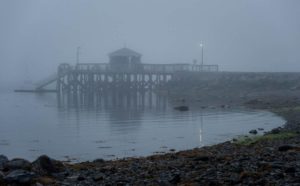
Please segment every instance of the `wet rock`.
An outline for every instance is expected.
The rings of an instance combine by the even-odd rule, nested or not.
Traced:
[[[268,181],[266,179],[260,178],[262,179],[258,179],[255,183],[255,185],[266,185]]]
[[[38,182],[34,185],[37,186],[42,186],[44,185]]]
[[[66,178],[69,182],[76,182],[78,179],[79,175],[73,175]]]
[[[278,147],[278,151],[284,152],[290,150],[300,150],[300,146],[294,145],[283,145]]]
[[[97,174],[93,176],[93,180],[96,182],[100,181],[104,179],[104,174],[100,173]]]
[[[272,177],[275,179],[279,180],[284,178],[284,174],[281,172],[277,172],[275,173],[271,173]]]
[[[5,181],[9,183],[23,184],[27,184],[31,183],[35,175],[33,172],[31,172],[24,170],[19,169],[15,170],[11,172],[6,176],[4,178]]]
[[[18,169],[29,170],[31,169],[31,165],[30,162],[24,159],[21,159],[17,158],[15,159],[14,159],[6,163],[4,167],[7,170],[14,170]]]
[[[2,184],[4,180],[4,173],[0,171],[0,184],[1,186],[1,182]]]
[[[282,169],[284,165],[283,162],[276,161],[269,164],[273,169]]]
[[[53,173],[50,175],[54,177],[57,179],[61,180],[69,176],[70,176],[70,172],[68,171],[61,171],[63,172]]]
[[[43,155],[39,157],[32,163],[32,168],[33,170],[41,175],[49,175],[56,172],[59,172],[60,168],[64,165],[60,164],[60,166],[56,161],[51,159],[47,156],[45,155]]]
[[[267,152],[271,152],[275,150],[273,147],[266,147],[264,148]]]
[[[211,157],[207,155],[201,155],[196,157],[195,156],[194,161],[209,161],[209,160]]]
[[[3,170],[5,164],[9,161],[7,157],[3,155],[0,155],[0,170]]]
[[[51,177],[39,177],[36,179],[34,180],[37,181],[37,182],[42,184],[43,185],[55,185],[56,181],[55,182],[55,178]]]
[[[295,173],[296,172],[296,168],[294,167],[286,167],[285,169],[285,173],[290,174]]]
[[[187,106],[178,106],[173,108],[176,110],[183,111],[188,111],[189,109],[189,107]]]
[[[175,184],[179,183],[181,180],[181,176],[179,174],[175,174],[169,181],[170,183]]]
[[[259,131],[263,131],[265,129],[263,128],[258,128]]]
[[[77,181],[81,181],[85,180],[85,177],[83,175],[79,175],[77,178]]]
[[[240,183],[240,175],[235,173],[234,173],[230,175],[229,180],[231,183],[232,184],[236,184]]]
[[[98,159],[96,159],[92,162],[95,163],[104,163],[106,161],[100,158]]]
[[[128,185],[129,181],[125,179],[120,179],[116,181],[116,186],[124,186]]]
[[[232,163],[231,166],[231,171],[236,173],[240,173],[244,171],[243,167],[241,166],[239,162],[234,162],[236,163]]]
[[[269,132],[272,134],[277,134],[281,132],[281,128],[279,127],[274,129],[273,129]]]
[[[70,183],[69,183],[65,181],[63,182],[59,182],[59,185],[62,186],[68,186],[75,185]]]
[[[230,106],[228,105],[221,105],[220,107],[224,109],[230,108]]]
[[[256,135],[258,133],[256,129],[252,129],[254,130],[250,130],[249,133],[252,134]]]

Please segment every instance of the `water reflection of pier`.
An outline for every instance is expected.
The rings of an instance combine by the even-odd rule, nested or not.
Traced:
[[[129,133],[134,134],[140,128],[142,121],[145,112],[153,111],[157,112],[165,112],[168,106],[168,104],[166,96],[159,96],[152,92],[147,92],[143,93],[134,91],[125,92],[127,91],[108,91],[96,94],[94,93],[86,94],[57,94],[58,107],[65,113],[65,111],[70,114],[75,114],[76,120],[78,124],[87,116],[95,117],[95,114],[101,120],[105,119],[109,124],[110,132],[119,133]]]
[[[61,94],[57,94],[58,105],[61,109],[66,107],[71,108],[104,109],[112,108],[125,109],[143,109],[147,108],[152,109],[166,109],[167,105],[167,100],[166,96],[159,96],[153,92],[144,92],[128,91],[124,91],[118,90],[120,91],[104,91],[100,93],[95,93],[93,92],[85,94],[81,93],[77,94],[67,94],[69,93]]]

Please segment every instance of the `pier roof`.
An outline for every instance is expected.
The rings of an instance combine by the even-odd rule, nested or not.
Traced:
[[[117,56],[121,56],[130,57],[128,56],[141,57],[142,55],[140,53],[136,52],[135,51],[125,47],[123,48],[122,48],[113,52],[109,53],[109,57]]]

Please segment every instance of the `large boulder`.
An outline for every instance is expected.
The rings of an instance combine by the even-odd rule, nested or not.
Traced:
[[[35,176],[36,175],[32,172],[26,171],[27,170],[16,169],[18,170],[14,170],[4,177],[4,181],[8,183],[21,184],[19,185],[27,184],[31,183],[33,179]]]
[[[287,145],[282,145],[278,147],[278,151],[285,152],[286,151],[293,150],[300,151],[300,146],[299,145],[289,144],[285,144]]]
[[[7,157],[3,155],[0,155],[0,170],[3,170],[4,167],[7,162],[9,161]]]
[[[256,135],[258,133],[256,129],[252,129],[254,130],[250,130],[249,133],[252,134]]]
[[[1,170],[0,173],[0,185],[4,185],[4,176],[5,176],[3,172]]]
[[[9,170],[14,170],[18,169],[29,170],[31,169],[31,165],[30,162],[24,159],[23,159],[15,158],[17,159],[12,159],[12,160],[7,162],[6,164],[5,162],[4,169]]]
[[[63,164],[57,161],[52,159],[45,155],[43,155],[39,157],[32,163],[32,170],[40,175],[52,175],[50,174],[55,173],[60,172],[63,167]]]

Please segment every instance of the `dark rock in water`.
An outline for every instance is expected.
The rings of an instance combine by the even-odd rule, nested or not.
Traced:
[[[4,167],[7,162],[9,161],[7,157],[3,155],[0,155],[0,170],[3,170]]]
[[[251,134],[255,134],[256,135],[258,133],[257,130],[253,129],[254,130],[250,130],[249,133]]]
[[[179,107],[174,107],[175,110],[184,111],[188,111],[189,109],[189,107],[187,106],[177,106]]]
[[[6,176],[4,178],[5,181],[9,183],[24,184],[29,184],[33,179],[35,175],[33,172],[31,172],[24,170],[19,169],[15,170],[11,172]]]
[[[50,159],[48,156],[44,155],[43,155],[39,157],[32,163],[32,169],[36,172],[41,175],[51,175],[52,173],[59,172],[60,166],[64,166],[63,165],[57,166],[57,162],[56,164],[55,160]]]
[[[283,145],[278,147],[278,151],[282,151],[282,152],[290,150],[300,150],[300,146],[294,145]]]
[[[281,128],[280,127],[278,128],[272,129],[270,133],[273,134],[277,134],[281,132]]]
[[[96,159],[92,162],[95,163],[104,163],[106,161],[100,158],[98,159]]]
[[[30,162],[24,159],[22,159],[16,158],[18,159],[14,159],[10,161],[5,164],[4,168],[8,170],[14,170],[18,169],[29,170],[31,169],[31,165]]]
[[[263,128],[258,128],[258,130],[262,131],[263,130],[265,129]]]
[[[220,107],[224,109],[229,108],[231,107],[228,105],[221,105]]]

